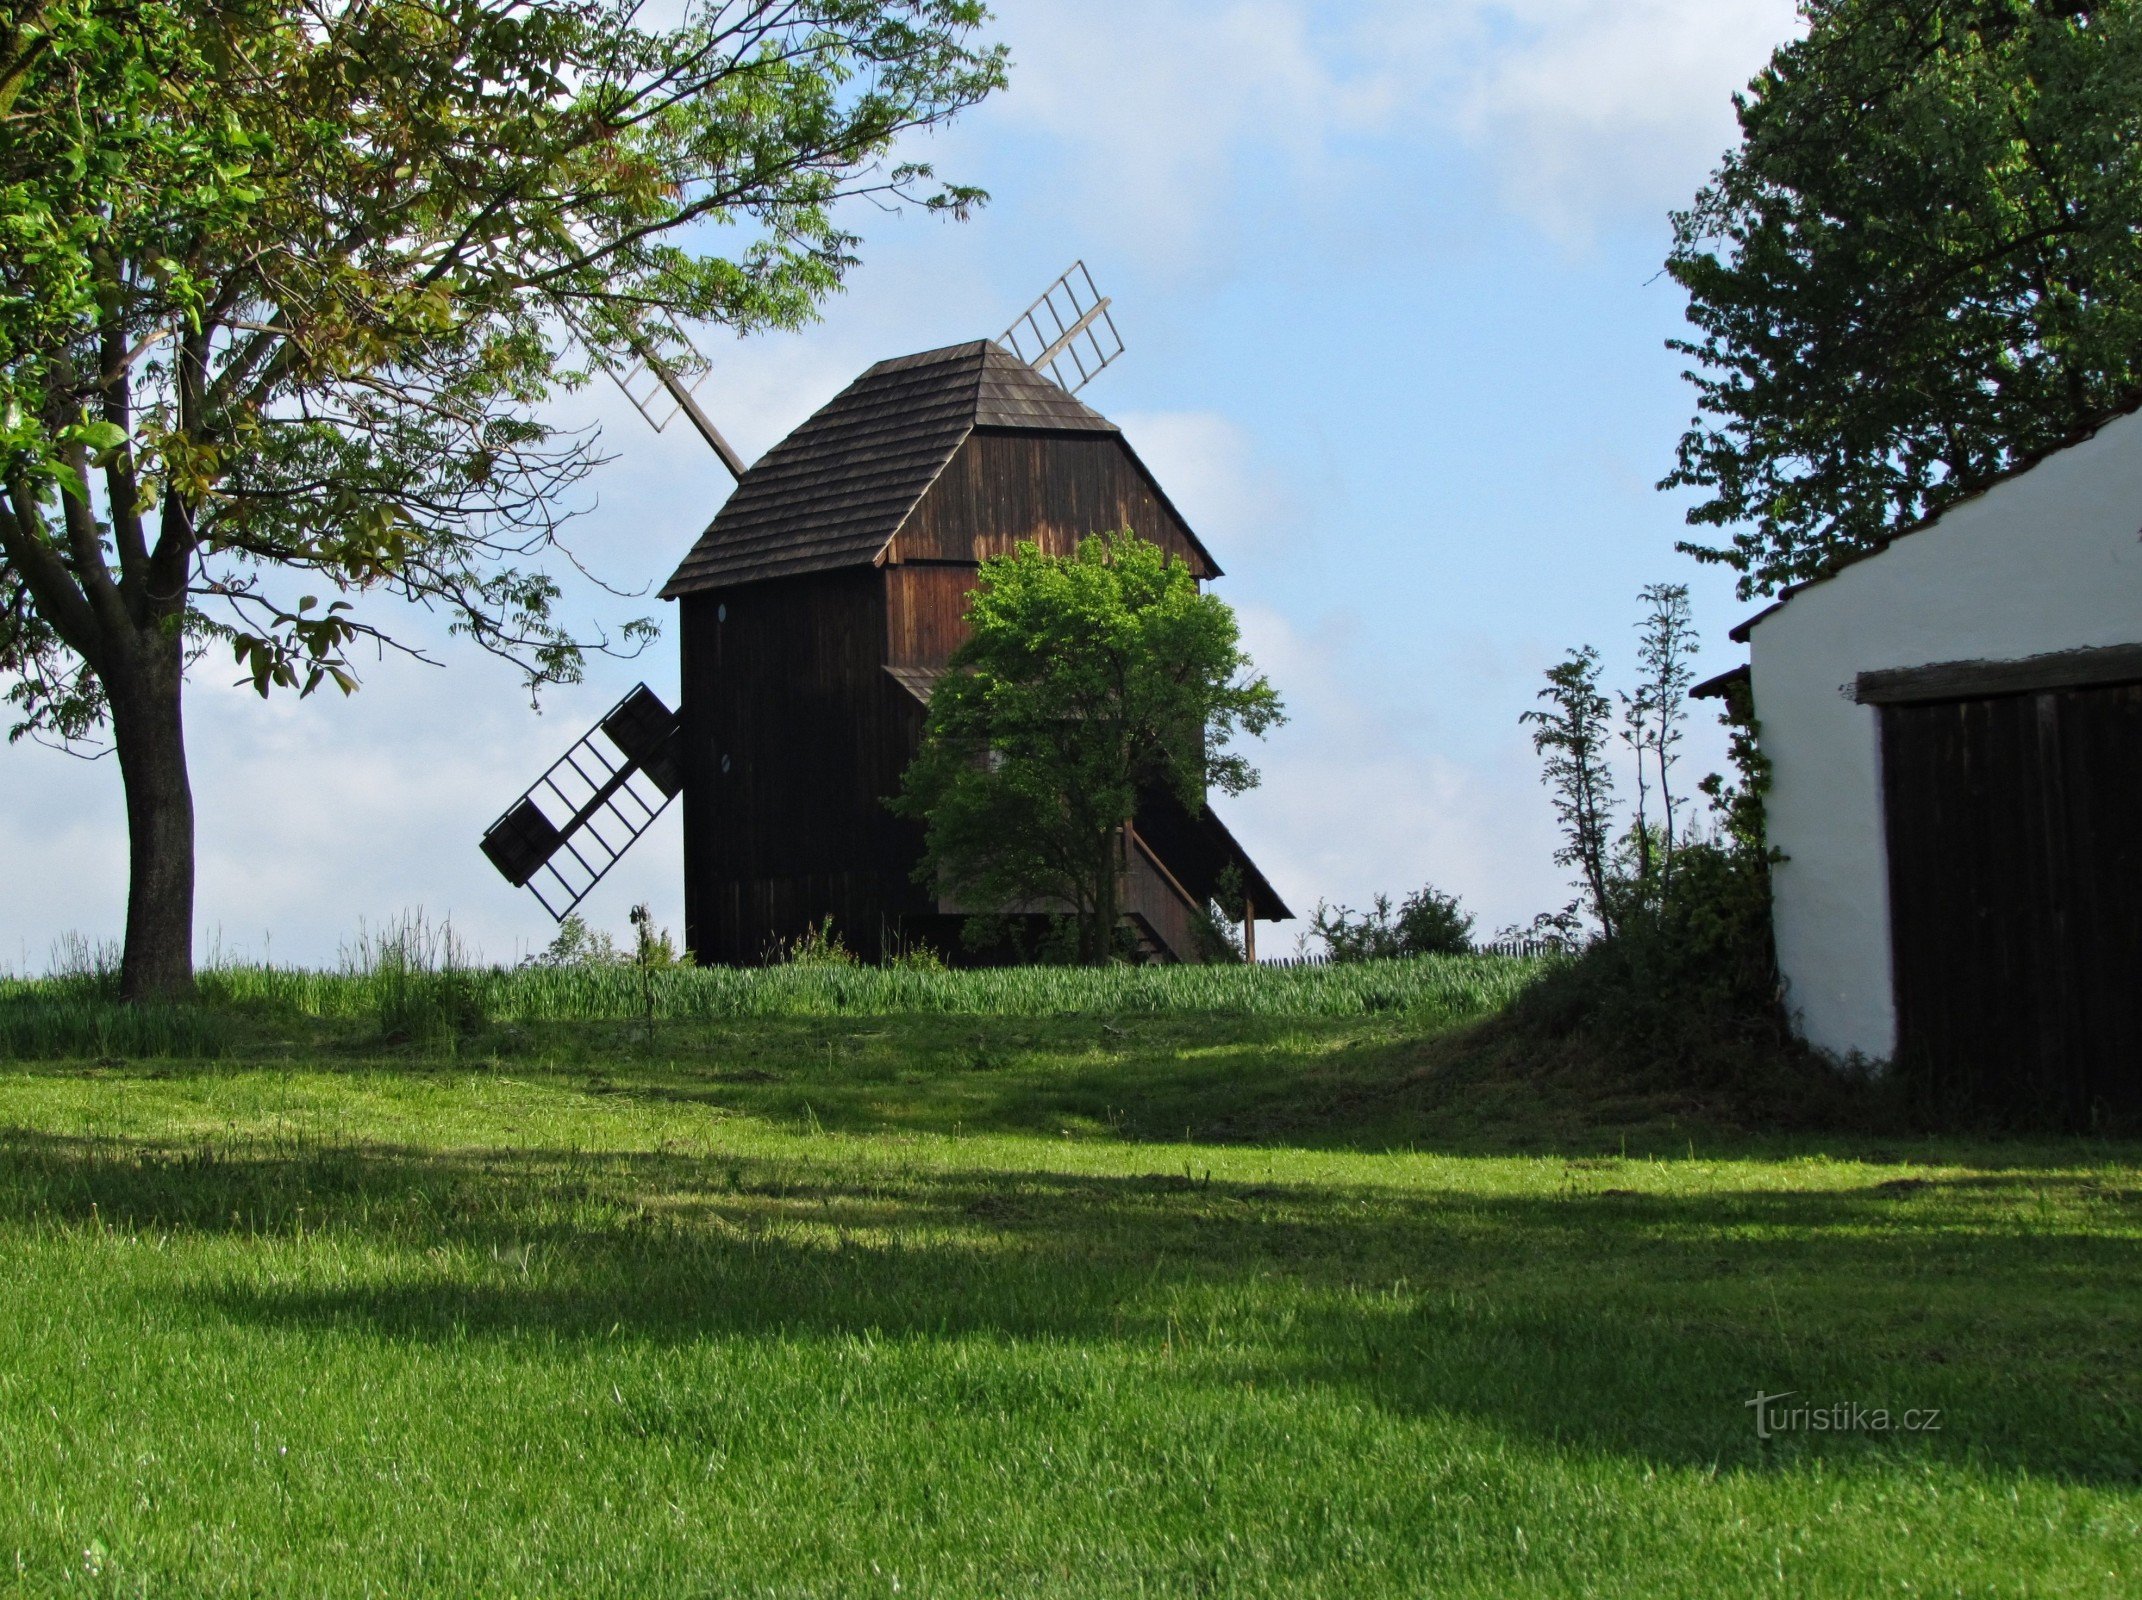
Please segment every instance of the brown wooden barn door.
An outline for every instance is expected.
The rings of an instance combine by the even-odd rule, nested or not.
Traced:
[[[2106,1115],[2125,1120],[2142,1114],[2142,684],[2122,684],[1883,706],[1881,724],[1900,1064],[1922,1074],[1944,1101],[2021,1122],[2085,1125]]]

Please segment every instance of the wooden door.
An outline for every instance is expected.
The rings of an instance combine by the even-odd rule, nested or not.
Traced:
[[[1925,1076],[1943,1100],[2020,1123],[2130,1121],[2142,1114],[2142,683],[2039,690],[1880,708],[1900,1062]]]

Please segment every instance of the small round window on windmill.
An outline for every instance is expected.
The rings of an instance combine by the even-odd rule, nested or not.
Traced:
[[[720,769],[722,773],[726,774],[730,772],[732,763],[731,758],[728,754],[724,754],[721,758],[720,765]]]
[[[725,603],[717,604],[717,623],[725,623],[727,616],[727,608]]]

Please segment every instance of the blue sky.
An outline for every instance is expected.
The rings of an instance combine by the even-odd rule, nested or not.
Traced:
[[[995,196],[968,224],[858,209],[864,266],[806,332],[716,345],[702,400],[749,459],[877,359],[998,332],[1073,258],[1084,258],[1114,305],[1129,352],[1082,396],[1119,422],[1229,572],[1220,585],[1293,716],[1260,750],[1265,784],[1222,811],[1297,910],[1435,883],[1458,892],[1489,930],[1568,899],[1535,760],[1519,723],[1546,666],[1572,643],[1596,642],[1626,679],[1637,588],[1660,578],[1691,583],[1709,672],[1738,659],[1724,632],[1742,613],[1728,575],[1675,554],[1684,500],[1656,492],[1691,404],[1666,340],[1681,327],[1679,292],[1659,274],[1672,206],[1685,202],[1734,136],[1729,97],[1796,26],[1790,0],[1000,0],[1000,30],[1016,57],[1011,91],[912,152]],[[359,928],[421,906],[500,960],[546,940],[547,918],[493,875],[474,842],[496,813],[618,695],[642,678],[674,698],[674,633],[637,662],[604,664],[533,711],[508,670],[465,648],[441,646],[445,669],[370,662],[356,698],[261,703],[209,662],[190,693],[189,740],[201,824],[200,946],[280,961],[331,962]],[[0,752],[0,967],[40,970],[63,933],[113,940],[123,924],[125,843],[117,770],[20,743]],[[681,424],[655,436],[615,394],[592,391],[560,405],[560,420],[601,423],[613,461],[588,485],[575,547],[613,584],[658,587],[729,489],[726,474]],[[680,838],[669,815],[589,901],[590,920],[621,932],[634,902],[681,926]],[[575,590],[582,615],[603,621],[668,607]],[[1688,777],[1722,764],[1722,744],[1699,707]],[[1295,924],[1264,931],[1267,950],[1290,944]]]

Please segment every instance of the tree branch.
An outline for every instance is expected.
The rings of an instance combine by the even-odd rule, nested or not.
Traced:
[[[104,636],[99,618],[51,546],[27,483],[19,474],[9,474],[5,487],[8,504],[0,510],[0,550],[30,593],[42,615],[67,647],[95,667],[105,659]]]

